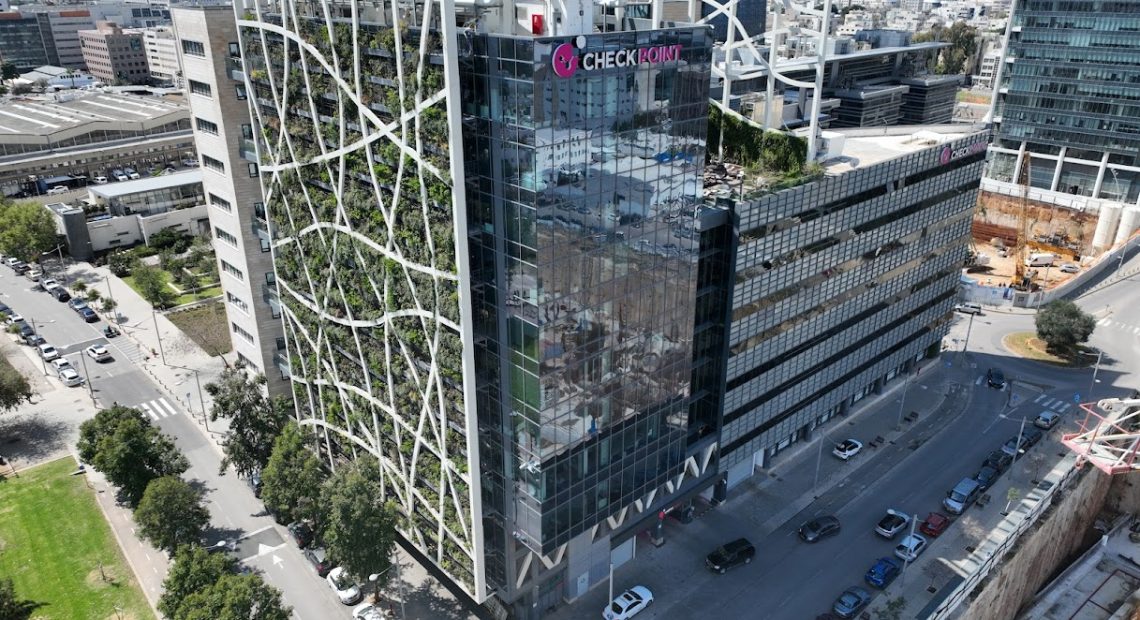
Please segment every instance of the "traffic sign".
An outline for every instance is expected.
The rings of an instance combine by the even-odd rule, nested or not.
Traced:
[[[1074,402],[1075,403],[1079,404],[1080,402],[1080,396],[1079,392],[1075,393],[1073,398]]]

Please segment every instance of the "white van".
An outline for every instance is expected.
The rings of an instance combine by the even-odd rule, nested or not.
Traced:
[[[954,310],[961,313],[981,315],[983,312],[981,305],[973,302],[964,302],[955,305]]]
[[[1026,261],[1026,266],[1033,267],[1041,267],[1052,266],[1056,258],[1053,254],[1047,253],[1036,253],[1030,254]]]

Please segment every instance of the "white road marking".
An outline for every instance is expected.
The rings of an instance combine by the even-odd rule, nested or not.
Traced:
[[[975,382],[975,386],[976,385],[980,386],[982,383],[984,377],[983,376],[979,376]]]
[[[1111,320],[1107,318],[1103,318],[1096,323],[1098,326],[1102,326],[1107,325],[1111,323]]]
[[[142,403],[139,405],[153,420],[157,421],[160,417],[152,411],[148,403]]]
[[[169,403],[167,402],[165,398],[161,397],[156,400],[157,401],[152,401],[168,412],[168,415],[178,415],[178,411]]]
[[[1034,401],[1035,403],[1039,403],[1044,399],[1049,398],[1044,394],[1040,394]]]
[[[1050,403],[1049,408],[1055,411],[1059,411],[1063,410],[1067,408],[1067,404],[1061,401],[1056,402],[1051,404]]]

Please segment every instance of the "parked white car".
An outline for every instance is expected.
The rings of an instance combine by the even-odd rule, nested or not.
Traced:
[[[68,359],[64,357],[60,357],[52,361],[51,365],[57,373],[57,374],[66,369],[73,369],[73,367]]]
[[[94,183],[99,185],[106,184],[110,181],[106,176],[96,176],[93,180]]]
[[[358,603],[362,599],[362,594],[359,587],[347,573],[343,567],[337,567],[331,571],[326,578],[329,585],[337,595],[342,604],[351,605]]]
[[[895,550],[895,555],[907,562],[912,562],[924,551],[927,546],[927,541],[925,537],[917,534],[912,534],[904,537]]]
[[[60,185],[59,186],[55,186],[47,190],[46,195],[57,195],[64,194],[70,191],[68,187]]]
[[[381,608],[369,603],[364,603],[353,609],[352,616],[354,620],[386,620],[387,617]]]
[[[833,455],[845,461],[856,455],[861,451],[863,444],[857,440],[849,438],[836,444],[833,450]]]
[[[59,372],[59,377],[65,386],[72,387],[82,385],[84,381],[82,377],[72,368],[68,368]]]
[[[1059,268],[1061,272],[1066,273],[1074,274],[1080,272],[1080,266],[1074,263],[1064,263]]]
[[[1038,415],[1034,421],[1034,425],[1042,429],[1048,430],[1053,428],[1061,419],[1061,414],[1050,410],[1045,410]]]
[[[39,352],[42,358],[46,361],[52,361],[58,359],[60,355],[59,351],[52,345],[46,343],[38,345]]]
[[[603,611],[603,619],[608,620],[628,620],[647,608],[654,601],[653,596],[648,588],[639,585],[631,588],[614,599]]]

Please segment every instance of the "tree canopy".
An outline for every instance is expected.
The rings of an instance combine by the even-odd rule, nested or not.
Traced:
[[[0,582],[0,620],[28,620],[41,604],[32,601],[20,599],[15,590],[13,581],[9,578],[2,578]]]
[[[228,555],[220,553],[211,553],[197,545],[187,545],[178,548],[175,554],[166,578],[163,583],[163,592],[158,601],[158,610],[167,618],[175,618],[181,614],[181,609],[192,594],[206,589],[216,583],[224,576],[232,573],[235,563]]]
[[[25,402],[32,396],[33,392],[27,378],[17,371],[6,359],[0,358],[0,413],[8,412]]]
[[[32,262],[39,258],[41,254],[54,248],[57,242],[57,235],[55,223],[51,215],[44,206],[31,202],[16,202],[0,201],[0,253],[9,256],[13,256],[27,262]]]
[[[151,480],[165,476],[176,476],[188,470],[188,462],[171,440],[156,428],[137,410],[118,406],[101,412],[81,425],[78,450],[82,459],[104,474],[110,482],[119,488],[119,497],[133,507],[137,505]]]
[[[256,574],[237,575],[233,574],[226,574],[212,584],[188,596],[175,615],[169,620],[290,620],[292,611],[290,607],[284,605],[280,591],[268,585]]]
[[[948,75],[962,74],[970,69],[969,63],[977,52],[977,33],[975,28],[962,21],[957,21],[948,28],[937,24],[929,31],[917,34],[911,39],[915,43],[936,41],[949,42],[950,46],[941,50],[938,63],[934,66],[934,71],[939,74]]]
[[[321,486],[326,476],[316,456],[305,445],[306,436],[295,422],[288,422],[276,440],[269,460],[261,475],[262,486],[261,499],[266,507],[277,516],[278,520],[285,523],[301,519],[320,520],[318,506]]]
[[[1077,345],[1088,341],[1096,326],[1095,318],[1084,312],[1071,300],[1055,300],[1040,308],[1035,319],[1037,336],[1046,342],[1049,349],[1057,353],[1070,354],[1076,349]]]
[[[150,481],[134,513],[134,517],[142,535],[160,549],[173,553],[179,546],[197,543],[209,522],[210,514],[203,504],[201,492],[177,476],[164,476]]]
[[[140,295],[150,304],[159,308],[165,308],[173,302],[174,294],[167,284],[166,275],[161,269],[150,265],[138,264],[132,269],[131,276]]]
[[[340,467],[323,487],[321,504],[326,513],[323,531],[323,539],[331,556],[336,557],[348,572],[358,577],[365,578],[374,573],[381,573],[380,582],[386,581],[395,539],[395,530],[398,514],[394,506],[382,500],[382,490],[375,478],[364,471],[358,461],[349,465]]]
[[[268,464],[277,437],[291,417],[291,408],[284,399],[271,399],[262,391],[267,379],[262,374],[251,376],[245,368],[232,367],[225,369],[217,381],[207,384],[205,389],[213,398],[210,419],[229,418],[229,431],[222,444],[224,454],[221,469],[233,464],[239,475],[247,477],[259,472]]]

